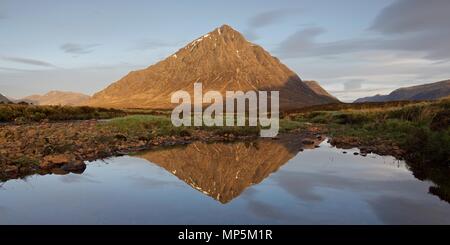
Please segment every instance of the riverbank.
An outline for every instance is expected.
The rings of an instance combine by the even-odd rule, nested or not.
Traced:
[[[355,104],[354,108],[347,106],[339,108],[326,107],[322,109],[316,107],[314,111],[307,111],[289,115],[292,120],[299,122],[313,123],[323,128],[332,140],[332,144],[342,148],[351,147],[358,147],[364,152],[372,152],[383,155],[392,155],[398,158],[407,160],[407,162],[450,167],[450,98],[431,102],[417,102],[404,105],[400,104],[391,106],[381,105],[375,108],[372,104],[364,105]]]
[[[128,115],[114,118],[115,113],[123,114],[119,111],[103,111],[110,113],[97,119],[64,121],[43,119],[39,121],[17,120],[0,124],[0,180],[23,177],[35,173],[43,174],[54,173],[82,172],[86,167],[85,162],[149,149],[153,147],[188,144],[193,141],[212,142],[244,140],[258,137],[260,128],[256,127],[173,127],[169,116],[164,114]],[[287,114],[280,121],[280,135],[289,133],[298,135],[298,140],[307,142],[316,137],[325,135],[330,138],[330,143],[340,148],[360,148],[360,154],[364,156],[369,153],[375,153],[381,155],[391,155],[399,159],[404,159],[410,164],[426,169],[433,166],[450,167],[450,131],[449,127],[450,99],[435,102],[401,103],[374,105],[341,105],[318,107],[295,113]],[[94,109],[52,107],[49,113],[53,115],[64,115],[72,119],[81,115],[95,117],[103,114],[96,114]],[[29,107],[33,113],[28,113],[26,109],[20,108],[19,114],[26,115],[25,119],[33,119],[36,111],[45,111],[47,107]],[[69,110],[79,113],[70,116]],[[100,118],[111,118],[105,121]]]

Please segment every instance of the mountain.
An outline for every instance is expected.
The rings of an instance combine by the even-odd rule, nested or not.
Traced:
[[[147,108],[170,109],[177,105],[170,103],[170,95],[177,90],[185,90],[192,94],[194,82],[202,82],[204,93],[210,90],[220,91],[223,95],[226,90],[239,90],[243,91],[254,90],[280,90],[280,109],[287,109],[297,108],[310,105],[330,103],[336,101],[330,97],[317,94],[312,90],[292,71],[260,46],[250,43],[238,32],[226,24],[193,41],[167,58],[143,70],[133,71],[118,81],[112,84],[105,89],[95,94],[87,104],[93,106],[110,107]]]
[[[313,81],[311,80],[309,81],[303,81],[305,84],[317,94],[329,97],[330,98],[336,100],[337,103],[338,99],[332,95],[322,87],[320,85],[317,81]]]
[[[394,91],[387,95],[377,95],[369,97],[360,98],[354,101],[354,103],[371,102],[399,101],[402,100],[436,100],[450,95],[450,80],[443,81],[421,85],[414,86],[401,88]]]
[[[0,103],[9,103],[10,101],[10,100],[1,94],[0,95]]]
[[[34,95],[28,96],[20,100],[38,105],[71,105],[73,106],[80,105],[86,102],[90,99],[90,96],[84,94],[72,92],[58,91],[51,91],[43,95]]]

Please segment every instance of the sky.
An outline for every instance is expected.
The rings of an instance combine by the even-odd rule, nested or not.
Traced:
[[[450,79],[450,1],[446,0],[284,0],[238,0],[218,1],[196,0],[191,1],[85,0],[72,1],[66,0],[0,0],[0,93],[13,98],[20,98],[32,94],[41,94],[53,90],[74,91],[92,95],[133,70],[143,69],[170,55],[191,41],[226,23],[245,35],[247,39],[263,47],[294,71],[304,80],[316,80],[327,90],[343,101],[351,101],[359,97],[389,93],[396,88]]]

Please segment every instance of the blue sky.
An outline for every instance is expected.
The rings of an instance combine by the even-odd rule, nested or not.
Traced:
[[[0,0],[0,93],[15,98],[37,93],[44,93],[50,90],[67,90],[93,94],[133,70],[144,68],[164,58],[194,39],[223,24],[228,24],[278,57],[304,80],[317,80],[328,90],[344,101],[350,101],[359,97],[389,92],[398,87],[431,82],[450,78],[450,47],[447,43],[450,38],[450,21],[447,16],[450,9],[450,0],[348,0],[244,1],[174,1],[104,1],[96,0],[64,1]]]

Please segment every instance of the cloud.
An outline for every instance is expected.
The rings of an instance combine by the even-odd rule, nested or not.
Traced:
[[[60,47],[63,51],[67,53],[78,54],[87,54],[93,52],[93,48],[99,46],[99,44],[84,44],[70,43],[66,43],[60,46]]]
[[[135,45],[131,48],[137,50],[151,50],[161,48],[176,47],[180,45],[180,42],[176,43],[167,42],[158,40],[151,40],[145,39],[147,40],[141,40],[137,41]]]
[[[429,199],[407,198],[399,196],[387,195],[382,196],[371,199],[368,202],[375,214],[386,224],[408,224],[406,225],[415,224],[448,224],[448,218],[450,213],[445,205],[435,205],[431,212],[429,207],[430,203],[428,203]]]
[[[248,207],[251,212],[259,218],[264,218],[272,220],[284,220],[290,217],[288,216],[290,215],[285,214],[282,209],[279,208],[266,203],[254,200],[250,200],[249,202],[248,200]]]
[[[425,58],[436,60],[447,60],[450,56],[450,45],[447,44],[450,39],[450,27],[448,13],[450,6],[450,1],[446,0],[431,0],[427,1],[417,0],[399,0],[384,8],[376,18],[369,30],[377,32],[383,35],[396,38],[392,40],[384,42],[383,46],[389,49],[394,49],[410,51],[417,51],[426,53]]]
[[[257,36],[256,30],[276,23],[291,15],[297,14],[301,11],[298,9],[275,9],[277,10],[272,10],[263,12],[256,15],[255,15],[249,19],[248,23],[249,27],[248,29],[244,31],[244,35],[250,40],[256,40],[260,38],[258,34]]]
[[[33,70],[25,69],[13,68],[0,66],[0,71],[4,71],[17,72],[32,72],[36,70]]]
[[[326,42],[318,42],[317,37],[326,31],[318,27],[311,27],[300,30],[294,33],[280,43],[279,47],[276,51],[281,56],[287,58],[295,58],[321,56],[330,56],[357,52],[376,51],[385,50],[399,53],[403,52],[414,53],[419,56],[431,60],[448,60],[450,56],[450,45],[447,44],[450,39],[450,26],[448,23],[448,16],[447,12],[450,7],[450,1],[444,0],[432,0],[432,3],[418,0],[398,0],[381,11],[368,29],[369,33],[364,33],[361,38],[346,39],[338,41]]]
[[[416,32],[435,30],[449,29],[449,21],[448,12],[450,8],[450,1],[446,0],[430,0],[426,1],[420,0],[400,0],[384,8],[376,18],[372,25],[369,29],[372,30],[388,34],[394,34]]]
[[[40,66],[45,67],[56,67],[52,64],[44,61],[34,59],[18,57],[4,57],[1,59],[8,61],[30,65]]]
[[[261,28],[275,23],[290,15],[297,14],[301,10],[297,9],[279,9],[275,10],[272,10],[260,13],[250,18],[249,23],[250,28]]]
[[[281,42],[276,52],[285,58],[298,58],[324,56],[330,56],[355,52],[371,50],[379,46],[378,40],[368,39],[349,39],[340,41],[326,42],[316,42],[317,37],[326,32],[326,30],[320,27],[308,27],[294,33]]]
[[[359,79],[353,79],[344,83],[344,90],[348,91],[349,90],[356,90],[361,89],[362,85],[362,82],[365,80]]]

